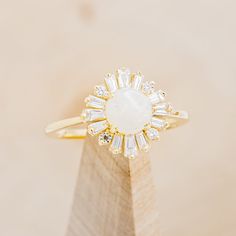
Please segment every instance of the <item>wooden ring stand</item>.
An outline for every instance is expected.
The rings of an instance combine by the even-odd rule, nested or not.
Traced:
[[[156,195],[151,172],[150,160],[148,154],[140,154],[136,159],[132,160],[123,157],[123,155],[113,156],[106,146],[99,146],[95,137],[88,136],[85,141],[74,197],[72,211],[66,236],[160,236],[160,231]]]

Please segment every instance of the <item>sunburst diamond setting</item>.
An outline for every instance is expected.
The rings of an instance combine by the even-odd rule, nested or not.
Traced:
[[[150,141],[159,139],[159,131],[167,128],[168,124],[163,118],[163,114],[167,114],[170,110],[170,104],[165,102],[165,94],[162,90],[156,91],[153,82],[144,81],[144,76],[140,73],[131,73],[129,69],[120,69],[114,74],[108,74],[104,80],[104,84],[96,86],[93,95],[89,95],[85,100],[87,109],[83,111],[82,115],[84,119],[88,124],[88,133],[93,136],[95,135],[99,135],[99,144],[103,145],[107,144],[111,146],[109,149],[113,154],[124,153],[124,157],[131,158],[137,157],[138,151],[147,151],[150,146]]]

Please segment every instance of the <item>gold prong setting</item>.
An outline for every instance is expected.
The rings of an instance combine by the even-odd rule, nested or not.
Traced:
[[[111,143],[113,136],[113,134],[109,132],[109,130],[106,131],[100,134],[98,139],[99,145],[106,145],[110,143]]]
[[[106,75],[104,79],[104,84],[95,86],[93,94],[88,96],[85,100],[86,105],[86,109],[81,113],[84,120],[88,125],[87,129],[89,134],[93,136],[98,135],[98,141],[100,145],[109,145],[109,149],[115,156],[118,154],[123,153],[124,157],[132,159],[136,157],[140,151],[148,152],[150,146],[150,142],[154,140],[159,140],[159,135],[160,131],[164,130],[168,127],[168,123],[163,116],[172,112],[172,108],[170,104],[165,101],[166,94],[162,90],[155,91],[155,83],[152,81],[144,81],[144,76],[140,73],[131,73],[129,69],[123,68],[117,70],[116,73]],[[132,129],[123,129],[110,119],[109,112],[112,112],[117,109],[119,109],[112,115],[121,113],[122,114],[118,117],[121,125],[123,118],[127,125],[135,126]],[[122,102],[116,106],[112,107],[113,110],[107,110],[111,108],[107,105],[120,93],[127,94],[127,105],[125,100],[121,100],[125,103],[123,107]],[[150,116],[146,114],[143,114],[143,111],[149,112],[148,108],[150,102]],[[138,112],[138,116],[130,114],[133,110]],[[135,107],[130,107],[130,110],[126,107],[133,103]],[[129,113],[125,116],[124,110],[127,109]]]

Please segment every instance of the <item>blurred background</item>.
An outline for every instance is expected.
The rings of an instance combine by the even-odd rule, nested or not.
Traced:
[[[75,140],[54,140],[44,136],[44,126],[53,121],[80,114],[85,96],[92,91],[94,85],[101,82],[105,74],[123,66],[129,67],[133,71],[141,71],[147,79],[156,81],[157,87],[167,92],[168,100],[172,102],[176,108],[189,111],[191,120],[187,125],[162,134],[160,142],[154,144],[150,152],[154,177],[157,190],[163,236],[236,236],[236,156],[235,152],[236,86],[236,17],[235,13],[236,3],[232,0],[164,0],[129,1],[89,0],[7,0],[0,3],[0,188],[0,235],[9,236],[63,236],[66,231],[83,142]]]

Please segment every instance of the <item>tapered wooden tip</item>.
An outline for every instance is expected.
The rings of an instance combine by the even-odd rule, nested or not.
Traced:
[[[79,173],[75,191],[71,215],[67,232],[67,236],[159,236],[160,226],[159,228],[158,214],[155,190],[153,184],[149,157],[146,155],[139,155],[136,159],[132,160],[123,157],[123,155],[113,156],[106,146],[99,146],[95,137],[87,137],[85,143],[81,161]]]

